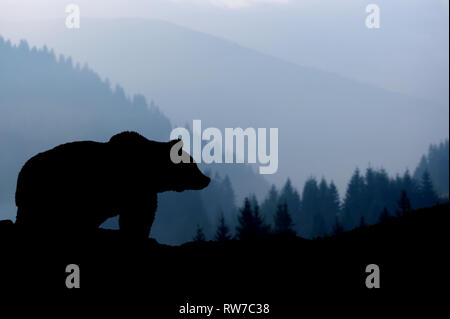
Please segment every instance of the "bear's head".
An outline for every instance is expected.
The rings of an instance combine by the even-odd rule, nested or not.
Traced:
[[[119,165],[125,165],[128,176],[125,180],[132,181],[134,177],[141,181],[143,180],[146,187],[150,188],[157,192],[162,192],[171,190],[180,192],[186,190],[199,190],[205,188],[210,182],[210,178],[206,176],[201,172],[193,159],[189,154],[182,150],[182,140],[175,140],[167,142],[158,142],[149,140],[135,132],[122,132],[112,137],[108,143],[112,146],[114,152]]]
[[[186,152],[182,150],[183,144],[182,140],[178,139],[177,140],[173,140],[167,143],[169,148],[169,157],[170,159],[169,170],[171,178],[169,180],[173,182],[170,186],[171,190],[179,191],[188,190],[199,190],[205,188],[210,182],[210,178],[204,175],[199,169],[193,158]]]

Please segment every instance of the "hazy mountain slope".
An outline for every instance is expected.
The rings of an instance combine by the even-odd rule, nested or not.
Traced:
[[[148,97],[154,98],[176,125],[183,125],[193,119],[202,119],[203,126],[230,127],[278,127],[280,131],[279,173],[269,178],[280,183],[289,175],[295,184],[300,186],[309,175],[324,176],[334,180],[342,190],[352,170],[357,166],[364,167],[370,163],[374,166],[384,166],[388,171],[395,172],[416,166],[416,160],[429,144],[448,136],[448,106],[416,99],[352,81],[332,74],[298,66],[239,46],[224,40],[159,21],[130,19],[114,20],[94,20],[84,19],[80,30],[65,29],[61,21],[39,22],[34,31],[19,29],[15,34],[23,34],[34,43],[46,42],[57,50],[71,55],[77,60],[89,62],[100,74],[120,82],[130,92],[142,92]],[[39,38],[32,36],[38,32]]]
[[[164,15],[155,3],[146,3],[145,8],[148,15],[170,20],[178,24],[235,41],[245,46],[303,65],[311,66],[330,71],[396,91],[437,101],[448,103],[449,71],[449,0],[379,0],[375,2],[348,0],[292,0],[280,5],[266,5],[255,7],[249,10],[215,10],[212,6],[200,12],[191,7],[176,5],[170,7],[171,15]],[[365,24],[366,8],[369,3],[376,3],[380,9],[380,29],[368,29]],[[142,9],[142,5],[128,6],[127,11]]]

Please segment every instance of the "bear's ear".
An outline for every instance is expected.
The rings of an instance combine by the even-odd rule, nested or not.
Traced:
[[[170,148],[170,157],[172,162],[176,164],[180,163],[181,162],[186,163],[190,163],[191,161],[189,154],[188,154],[182,150],[183,145],[183,141],[180,139],[169,141],[168,144]]]
[[[124,143],[128,143],[136,141],[148,140],[137,132],[129,131],[125,131],[111,137],[111,138],[108,143],[120,143],[120,144]]]
[[[172,140],[169,142],[169,146],[171,147],[176,144],[180,142],[181,142],[181,145],[180,150],[184,145],[183,141],[179,138],[178,139]]]

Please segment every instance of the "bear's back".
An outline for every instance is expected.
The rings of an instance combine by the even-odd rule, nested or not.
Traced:
[[[16,205],[19,207],[25,204],[33,205],[39,202],[49,205],[49,201],[57,202],[76,195],[81,189],[85,192],[89,185],[88,176],[93,176],[92,173],[100,174],[102,166],[106,168],[110,156],[106,142],[102,143],[87,141],[69,143],[58,146],[52,149],[38,154],[27,161],[20,172],[17,183],[16,194]]]

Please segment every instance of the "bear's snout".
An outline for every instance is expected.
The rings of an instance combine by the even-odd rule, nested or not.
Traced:
[[[211,181],[211,179],[209,177],[205,176],[204,177],[203,186],[200,188],[202,189],[208,186]]]
[[[208,177],[202,174],[200,178],[199,176],[195,181],[194,185],[191,185],[193,186],[189,188],[192,190],[199,190],[203,189],[208,186],[211,181],[212,180]]]

